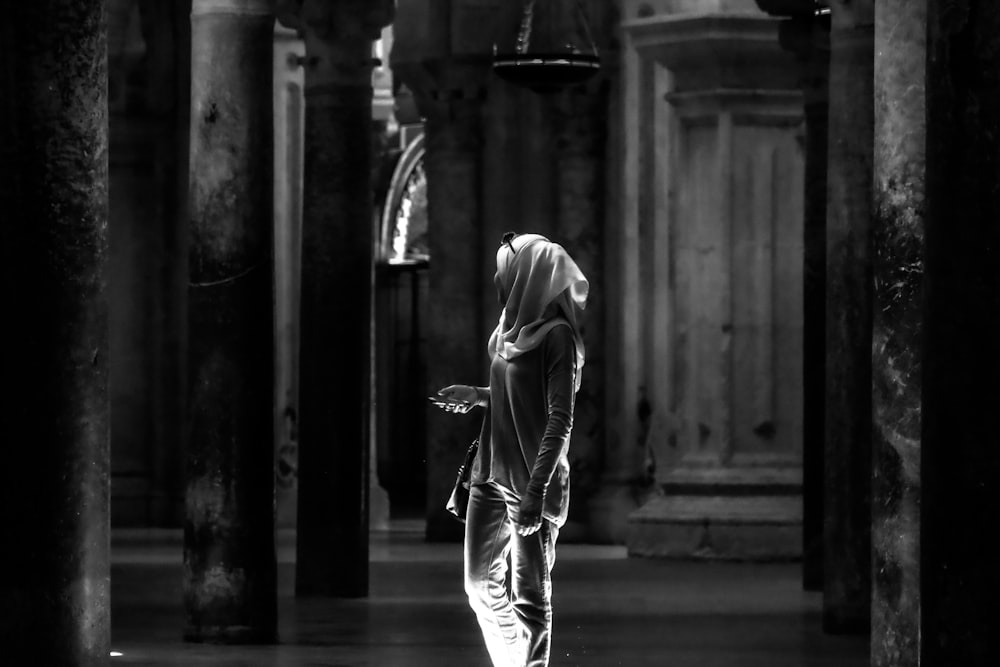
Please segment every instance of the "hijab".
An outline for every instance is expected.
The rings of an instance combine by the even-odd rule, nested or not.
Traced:
[[[554,327],[566,323],[572,329],[576,350],[576,388],[579,389],[582,368],[584,364],[585,350],[580,328],[580,321],[589,291],[589,283],[579,268],[562,246],[536,234],[522,234],[504,242],[497,251],[497,266],[496,283],[503,307],[497,327],[491,336],[489,346],[491,355],[496,354],[509,361],[539,346]]]

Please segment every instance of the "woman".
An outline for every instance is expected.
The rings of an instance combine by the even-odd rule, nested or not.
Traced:
[[[579,321],[587,296],[589,283],[564,248],[539,235],[507,233],[497,253],[496,287],[503,310],[488,344],[491,362],[488,388],[454,384],[439,391],[440,405],[451,412],[466,413],[475,406],[487,408],[478,453],[473,467],[465,536],[465,587],[478,618],[494,667],[543,667],[548,665],[551,639],[551,577],[558,531],[566,520],[569,497],[569,466],[567,458],[575,399],[585,356]],[[505,585],[508,566],[511,570],[511,591]]]

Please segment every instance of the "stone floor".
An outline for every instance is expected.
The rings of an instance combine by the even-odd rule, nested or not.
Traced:
[[[459,544],[424,544],[418,523],[394,522],[392,530],[372,535],[371,597],[361,600],[296,600],[291,596],[294,554],[286,535],[280,545],[280,645],[245,647],[186,644],[181,641],[180,576],[180,536],[174,532],[116,532],[113,544],[113,650],[122,654],[111,665],[177,665],[335,667],[490,667],[473,616],[466,606],[460,583],[461,553]],[[554,577],[553,667],[862,667],[868,665],[867,638],[826,636],[820,630],[820,596],[801,591],[798,564],[732,564],[677,562],[626,558],[623,547],[564,544],[559,547]]]

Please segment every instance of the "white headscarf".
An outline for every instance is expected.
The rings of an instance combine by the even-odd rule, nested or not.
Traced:
[[[579,320],[588,296],[589,284],[582,272],[563,247],[537,234],[516,235],[509,243],[502,244],[497,253],[497,285],[504,307],[489,343],[491,354],[497,354],[508,361],[540,345],[549,331],[560,323],[568,323],[574,336],[577,361],[576,386],[578,390],[585,357],[585,349],[580,330]]]

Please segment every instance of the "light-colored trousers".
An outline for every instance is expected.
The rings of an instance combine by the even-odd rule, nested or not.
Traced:
[[[551,578],[558,528],[548,520],[543,520],[541,529],[532,535],[525,537],[517,534],[512,521],[518,510],[519,498],[512,492],[492,482],[471,487],[466,524],[464,561],[465,565],[465,588],[472,608],[476,614],[494,667],[546,667],[549,662],[552,623]]]

